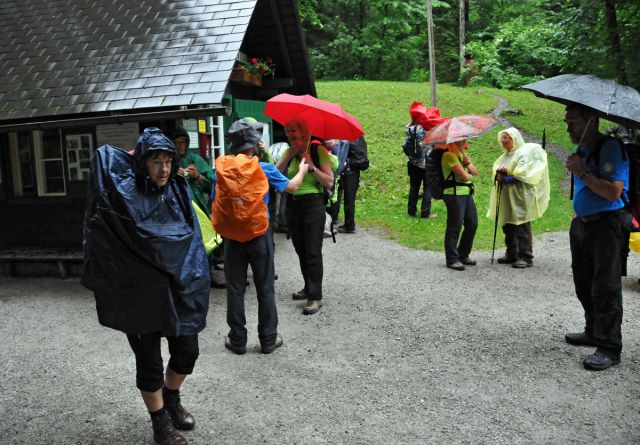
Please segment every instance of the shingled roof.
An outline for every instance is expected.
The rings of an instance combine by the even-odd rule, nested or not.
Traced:
[[[172,109],[202,105],[220,107],[231,72],[258,1],[208,0],[46,0],[3,0],[0,4],[0,26],[3,42],[0,46],[0,125],[86,114],[97,115],[156,109]],[[267,10],[282,1],[264,0]]]

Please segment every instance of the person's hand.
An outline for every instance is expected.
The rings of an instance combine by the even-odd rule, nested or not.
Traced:
[[[501,167],[497,169],[497,173],[498,173],[502,175],[507,174],[507,168],[503,166],[504,167]]]
[[[498,171],[498,173],[496,175],[496,181],[501,182],[503,182],[504,178],[504,174],[502,172]]]
[[[188,166],[186,170],[189,176],[197,180],[200,176],[200,174],[195,166],[195,165],[192,164]]]
[[[308,172],[309,166],[306,159],[304,158],[303,157],[299,165],[299,171],[303,172],[303,174],[306,174]]]
[[[313,161],[309,152],[302,152],[301,156],[301,160],[304,160],[306,164],[307,164],[309,169],[316,168],[316,167],[313,162]]]
[[[464,155],[463,160],[462,162],[464,166],[467,166],[472,163],[471,162],[470,158],[466,155]]]
[[[585,171],[581,156],[575,153],[569,155],[565,163],[567,170],[577,176],[581,176]]]
[[[265,144],[263,140],[260,140],[257,145],[258,150],[266,153],[267,151],[266,145]]]
[[[185,169],[181,168],[183,167],[178,167],[177,172],[180,176],[184,176],[185,174]]]

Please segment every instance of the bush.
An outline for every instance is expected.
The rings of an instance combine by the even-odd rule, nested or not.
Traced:
[[[468,52],[472,54],[480,70],[480,74],[472,80],[472,84],[484,84],[501,88],[514,89],[524,84],[559,74],[564,57],[561,49],[553,46],[554,32],[551,27],[541,24],[528,24],[521,18],[516,18],[503,26],[491,41],[471,41],[467,46]]]

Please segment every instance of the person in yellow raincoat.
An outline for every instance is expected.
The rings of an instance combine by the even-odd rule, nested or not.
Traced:
[[[531,267],[533,263],[531,221],[541,217],[547,209],[550,195],[550,185],[546,152],[539,144],[525,143],[519,131],[512,127],[498,133],[498,141],[504,152],[493,164],[494,186],[491,191],[487,218],[495,221],[497,212],[498,216],[497,224],[501,225],[505,236],[506,254],[497,260],[499,264],[511,264],[515,268]],[[499,212],[496,210],[499,198]]]

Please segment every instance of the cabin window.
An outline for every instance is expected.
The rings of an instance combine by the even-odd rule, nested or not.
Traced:
[[[34,151],[32,134],[29,132],[23,132],[15,133],[9,133],[9,140],[14,196],[19,197],[26,197],[36,195],[36,175],[34,159]]]
[[[34,149],[36,160],[36,168],[38,183],[38,196],[64,196],[66,192],[64,177],[64,168],[62,152],[61,135],[60,130],[51,130],[47,131],[33,131]]]
[[[14,197],[47,196],[66,196],[66,188],[65,183],[60,132],[56,130],[49,131],[15,132],[9,134],[9,140],[13,189]]]

